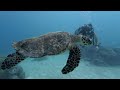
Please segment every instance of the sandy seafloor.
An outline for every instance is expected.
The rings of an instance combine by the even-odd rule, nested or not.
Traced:
[[[22,66],[24,70],[26,75],[26,79],[120,79],[120,67],[116,66],[118,67],[104,67],[96,66],[92,64],[88,63],[90,62],[85,60],[86,59],[81,59],[81,61],[79,65],[79,67],[77,67],[74,71],[70,73],[65,75],[61,73],[62,68],[63,68],[66,63],[68,56],[68,51],[66,51],[66,52],[59,55],[51,56],[49,56],[37,59],[29,58],[25,60],[18,65],[21,65]]]

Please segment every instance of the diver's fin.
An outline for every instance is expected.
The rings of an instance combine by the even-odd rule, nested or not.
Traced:
[[[62,70],[62,73],[65,74],[66,74],[73,71],[79,64],[80,60],[80,55],[81,57],[80,53],[81,55],[79,47],[75,46],[70,49],[70,50],[68,59],[66,64]]]
[[[6,59],[2,62],[1,67],[2,70],[9,69],[16,65],[20,62],[25,59],[25,57],[21,55],[17,52],[16,53],[10,54],[8,55]]]

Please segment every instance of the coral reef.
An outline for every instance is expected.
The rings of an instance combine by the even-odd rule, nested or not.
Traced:
[[[97,49],[93,46],[89,47],[84,47],[82,50],[82,54],[83,58],[89,58],[85,60],[87,60],[91,63],[95,65],[102,66],[119,66],[120,64],[120,59],[119,61],[120,55],[120,48],[111,48],[100,46],[99,49]]]

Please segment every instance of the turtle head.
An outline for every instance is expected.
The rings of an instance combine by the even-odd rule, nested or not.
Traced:
[[[79,35],[80,40],[79,40],[81,45],[83,45],[87,46],[92,44],[92,39],[91,39],[88,37],[83,35]]]

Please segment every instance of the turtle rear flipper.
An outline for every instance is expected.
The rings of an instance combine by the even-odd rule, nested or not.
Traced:
[[[76,67],[78,67],[80,60],[80,49],[76,46],[70,49],[70,50],[68,59],[66,64],[62,70],[62,73],[65,74],[66,74],[73,71]]]
[[[9,69],[16,65],[20,62],[24,60],[26,58],[20,54],[16,52],[17,53],[9,54],[6,59],[2,62],[1,67],[2,70]]]

